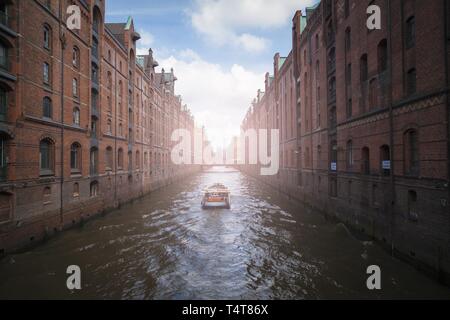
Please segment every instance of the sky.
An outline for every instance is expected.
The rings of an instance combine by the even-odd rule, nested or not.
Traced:
[[[241,123],[256,94],[258,89],[264,89],[264,76],[266,72],[273,73],[273,56],[278,52],[283,56],[287,56],[291,50],[292,34],[292,19],[296,10],[312,5],[319,0],[125,0],[106,0],[106,22],[126,22],[129,15],[133,17],[135,28],[142,36],[137,45],[138,53],[145,54],[151,47],[160,65],[159,69],[169,70],[173,68],[178,80],[176,84],[176,94],[182,96],[183,101],[192,110],[198,126],[205,126],[209,138],[215,147],[221,147],[227,145],[233,135],[238,135]]]

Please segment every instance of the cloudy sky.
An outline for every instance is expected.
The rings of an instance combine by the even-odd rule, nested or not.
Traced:
[[[148,0],[107,0],[107,22],[126,22],[128,15],[133,17],[135,26],[142,38],[138,44],[139,51],[145,54],[151,46],[161,66],[168,70],[173,67],[179,80],[176,85],[177,94],[181,95],[192,111],[199,125],[205,125],[210,138],[217,147],[228,143],[231,136],[239,133],[240,124],[258,89],[263,89],[265,72],[273,72],[273,56],[277,52],[286,57],[291,49],[291,38],[292,18],[296,10],[315,4],[317,0]]]

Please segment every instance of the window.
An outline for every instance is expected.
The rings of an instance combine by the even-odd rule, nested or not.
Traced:
[[[112,100],[110,96],[107,96],[107,100],[108,110],[110,113],[112,110]]]
[[[78,143],[74,143],[71,145],[71,149],[70,164],[72,173],[79,173],[81,170],[81,145]]]
[[[419,155],[418,136],[417,131],[413,129],[406,131],[404,138],[404,145],[405,151],[404,149],[405,163],[405,173],[408,175],[417,176],[419,173]]]
[[[44,84],[49,85],[50,83],[50,65],[48,63],[44,62],[43,67],[43,78]]]
[[[347,53],[350,52],[351,48],[351,32],[350,28],[347,28],[345,32],[345,49]]]
[[[7,119],[8,103],[8,93],[4,88],[0,86],[0,121],[4,121]]]
[[[351,118],[353,115],[353,103],[351,98],[347,100],[346,113],[347,119]]]
[[[98,150],[96,147],[92,147],[90,151],[90,173],[91,175],[95,175],[98,174]]]
[[[108,146],[106,150],[106,170],[107,170],[111,171],[113,167],[113,151],[112,147]]]
[[[0,4],[0,24],[7,26],[8,26],[8,6],[6,2],[4,1],[3,0]]]
[[[111,119],[108,119],[107,122],[107,132],[108,134],[112,134],[112,123]]]
[[[48,97],[44,97],[43,102],[43,117],[51,119],[52,117],[52,100]]]
[[[78,183],[74,183],[73,188],[73,197],[77,198],[78,197],[80,196],[79,189],[79,185]]]
[[[406,40],[405,38],[407,48],[411,48],[415,46],[416,29],[415,22],[415,18],[413,15],[412,17],[408,18],[406,22]]]
[[[78,68],[79,66],[80,56],[79,51],[80,50],[76,47],[73,48],[72,57],[72,62],[74,67]]]
[[[350,13],[350,0],[345,0],[344,5],[344,10],[345,18],[348,18]]]
[[[51,46],[51,31],[50,27],[46,25],[43,30],[43,42],[44,48],[50,50]]]
[[[99,183],[96,181],[95,181],[90,184],[90,197],[94,197],[98,196],[99,192]]]
[[[49,175],[53,174],[54,164],[54,146],[53,142],[49,139],[43,139],[40,143],[40,159],[39,157],[40,163],[40,167],[41,175]]]
[[[368,175],[370,174],[370,151],[368,147],[364,147],[362,150],[361,167],[362,165],[361,170],[363,174]]]
[[[111,72],[108,71],[107,76],[107,87],[110,91],[112,88],[112,76]]]
[[[120,122],[119,127],[119,136],[122,137],[123,137],[123,126]]]
[[[6,138],[2,136],[0,136],[0,181],[8,180],[7,179],[7,161]]]
[[[329,81],[329,99],[331,100],[335,100],[336,98],[336,81],[335,77],[332,77]]]
[[[352,168],[354,163],[353,154],[353,145],[352,140],[350,140],[347,142],[346,149],[346,157],[347,169],[351,169]]]
[[[378,48],[378,72],[381,73],[387,70],[387,62],[388,58],[387,53],[387,41],[388,40],[384,39],[379,43]]]
[[[91,119],[91,136],[92,138],[96,138],[97,136],[97,124],[98,120],[94,115]]]
[[[121,148],[119,148],[118,153],[117,164],[119,169],[123,169],[123,161],[124,163],[123,154],[123,149]]]
[[[320,46],[319,39],[319,34],[316,34],[315,39],[315,45],[316,51],[319,50],[319,44]]]
[[[91,78],[94,83],[97,84],[99,83],[98,68],[94,65],[92,65],[91,72]]]
[[[73,97],[78,97],[78,81],[75,77],[72,82],[72,91]]]
[[[80,126],[80,109],[77,107],[76,106],[73,110],[73,124],[77,126]]]
[[[385,176],[389,176],[391,171],[390,147],[387,145],[383,145],[380,149],[381,173]]]
[[[419,216],[417,210],[417,192],[413,190],[409,190],[408,193],[408,218],[413,221],[418,221]]]
[[[7,46],[1,42],[0,43],[0,68],[7,70],[9,69],[9,64],[8,51],[9,51]]]
[[[410,69],[407,74],[407,93],[408,95],[412,95],[416,93],[417,87],[416,89],[417,83],[416,85],[417,80],[416,69],[412,68],[414,69]]]

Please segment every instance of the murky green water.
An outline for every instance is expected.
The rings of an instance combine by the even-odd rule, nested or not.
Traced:
[[[330,224],[318,214],[293,204],[278,196],[269,188],[238,172],[205,172],[191,179],[156,192],[107,216],[87,223],[81,228],[69,231],[27,253],[10,256],[0,261],[0,298],[127,299],[250,299],[397,298],[450,298],[450,289],[421,274],[412,267],[391,257],[374,243],[357,240],[341,225]],[[201,190],[216,182],[222,182],[232,190],[232,209],[201,210]],[[79,265],[82,271],[82,291],[70,292],[66,287],[66,268],[70,265]],[[366,267],[374,264],[380,266],[382,273],[382,290],[374,292],[366,288]]]

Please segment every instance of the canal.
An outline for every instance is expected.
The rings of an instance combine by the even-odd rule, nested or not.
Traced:
[[[91,221],[78,228],[63,233],[31,251],[9,256],[0,261],[0,298],[87,299],[283,299],[450,298],[450,289],[421,274],[412,267],[393,258],[374,243],[356,238],[342,225],[329,223],[319,214],[286,200],[268,187],[238,172],[223,170],[211,170],[157,191],[103,217]],[[222,182],[232,190],[232,209],[201,210],[200,204],[202,189],[216,182]],[[70,292],[66,286],[66,270],[69,265],[78,265],[81,269],[82,291]],[[381,266],[382,291],[368,291],[366,268],[371,265]]]

